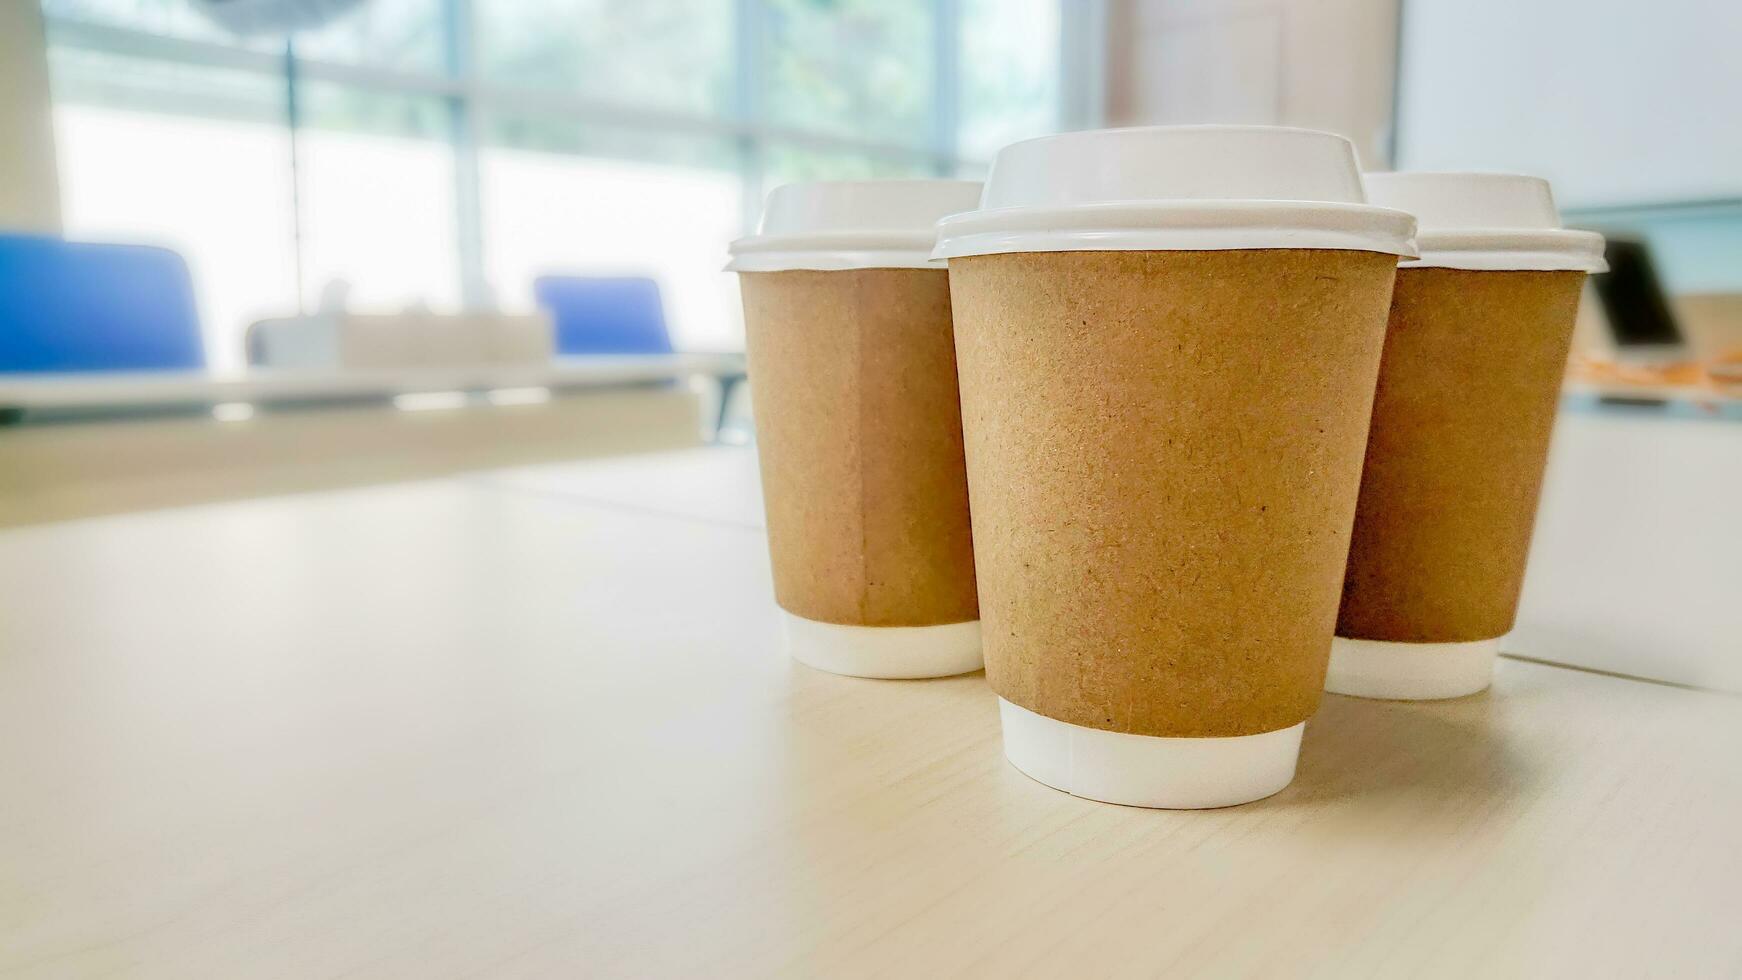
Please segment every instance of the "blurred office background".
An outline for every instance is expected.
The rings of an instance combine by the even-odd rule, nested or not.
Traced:
[[[165,244],[187,260],[197,298],[207,367],[225,372],[245,365],[244,333],[253,321],[315,311],[335,294],[354,310],[531,310],[540,274],[646,275],[658,281],[673,346],[693,351],[741,348],[733,280],[718,271],[724,243],[750,227],[765,189],[790,179],[980,174],[1000,144],[1029,136],[1108,123],[1275,122],[1330,128],[1350,135],[1371,167],[1519,170],[1553,178],[1570,221],[1645,240],[1672,295],[1742,290],[1742,130],[1726,125],[1742,76],[1724,45],[1742,29],[1737,12],[1695,0],[1643,7],[1625,2],[1449,5],[1407,0],[667,0],[639,4],[594,0],[285,0],[295,31],[224,11],[275,6],[259,0],[45,0],[7,0],[7,115],[25,138],[6,152],[7,224],[96,241]],[[52,145],[30,138],[36,113],[52,115]]]
[[[697,389],[698,438],[750,438],[740,361],[644,361],[606,373],[572,363],[577,356],[741,353],[743,337],[734,278],[720,271],[727,241],[751,229],[765,191],[787,180],[982,174],[1000,145],[1030,136],[1099,125],[1207,122],[1283,123],[1346,133],[1370,168],[1507,170],[1549,176],[1570,224],[1599,228],[1621,242],[1624,270],[1589,298],[1573,374],[1600,398],[1692,402],[1722,414],[1742,350],[1742,128],[1726,124],[1742,91],[1742,67],[1727,47],[1742,31],[1742,8],[1694,0],[1443,4],[1417,0],[177,0],[0,0],[0,230],[13,244],[0,252],[0,292],[39,289],[48,277],[22,271],[42,239],[167,249],[156,257],[106,252],[104,261],[184,264],[190,311],[111,305],[83,348],[19,354],[21,318],[66,319],[69,299],[14,298],[0,332],[1,419],[128,416],[128,406],[226,406],[218,416],[234,422],[264,409],[453,386],[452,406],[539,401],[539,391],[676,380]],[[142,369],[237,382],[227,387],[49,389],[48,384]],[[80,272],[88,256],[55,254],[93,293],[114,294],[113,272]],[[151,330],[188,330],[165,354],[128,346]],[[309,387],[311,373],[353,375],[368,368],[374,381]],[[380,372],[438,366],[447,375],[391,378]],[[495,366],[483,376],[460,371],[474,360]],[[502,386],[535,394],[478,397]]]
[[[725,243],[751,225],[765,189],[793,179],[977,174],[1003,142],[1093,123],[1084,81],[1097,46],[1056,0],[847,0],[659,0],[643,4],[597,0],[374,0],[329,4],[307,29],[236,36],[192,0],[44,0],[63,229],[72,237],[164,243],[186,256],[196,281],[210,365],[223,370],[244,364],[242,330],[254,320],[317,307],[329,282],[345,281],[353,308],[532,309],[534,278],[555,271],[644,274],[659,280],[674,343],[684,349],[741,349],[732,278],[720,272]]]

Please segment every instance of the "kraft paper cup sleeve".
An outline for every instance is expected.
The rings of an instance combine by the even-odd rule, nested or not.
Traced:
[[[777,602],[788,614],[789,649],[799,661],[839,673],[881,677],[952,674],[979,669],[978,606],[946,272],[916,268],[746,273],[742,280],[771,563]],[[875,665],[881,650],[889,662]]]
[[[941,625],[979,619],[947,278],[942,270],[875,269],[830,272],[798,271],[744,274],[743,288],[771,560],[777,601],[786,611],[815,622],[877,627]]]
[[[1381,253],[1307,249],[1201,252],[1067,252],[977,256],[952,267],[977,564],[989,676],[996,693],[1030,710],[1080,726],[1147,736],[1199,738],[1262,734],[1299,724],[1317,707],[1340,595],[1395,260]],[[1277,334],[1293,339],[1282,355],[1267,346]]]

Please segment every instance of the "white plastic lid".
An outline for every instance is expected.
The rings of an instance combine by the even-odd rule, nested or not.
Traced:
[[[978,207],[981,184],[974,181],[946,180],[875,180],[796,183],[776,187],[767,198],[758,234],[734,241],[729,248],[732,258],[726,269],[733,271],[840,270],[867,268],[943,268],[943,263],[930,259],[937,221],[944,216]]]
[[[1404,173],[1365,174],[1368,199],[1377,204],[1410,212],[1417,217],[1420,258],[1401,265],[1476,270],[1566,270],[1592,272],[1606,271],[1603,237],[1595,232],[1564,229],[1547,180],[1523,175],[1474,173]]]
[[[1255,126],[1184,126],[1117,129],[1069,133],[1012,144],[996,154],[979,210],[943,219],[934,256],[941,258],[1016,252],[1094,250],[1215,250],[1265,248],[1320,248],[1362,250],[1414,256],[1414,221],[1410,214],[1367,204],[1353,146],[1341,136],[1311,130]]]

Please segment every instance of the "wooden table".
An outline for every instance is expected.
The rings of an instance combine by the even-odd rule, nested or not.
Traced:
[[[731,391],[745,370],[742,354],[564,357],[548,363],[326,372],[255,370],[232,376],[174,373],[0,377],[0,527],[288,492],[433,477],[486,468],[694,445],[719,431]]]
[[[559,471],[520,471],[74,521],[0,533],[0,977],[1089,976],[1738,976],[1742,961],[1742,698],[1504,660],[1491,694],[1419,706],[1328,697],[1308,731],[1297,782],[1272,800],[1219,812],[1153,812],[1075,800],[1027,780],[1001,760],[994,699],[980,675],[921,683],[854,680],[797,667],[780,654],[748,452],[718,449]]]

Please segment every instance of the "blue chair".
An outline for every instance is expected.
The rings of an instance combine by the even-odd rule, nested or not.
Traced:
[[[180,255],[165,249],[141,246],[67,242],[59,238],[0,233],[0,372],[64,372],[198,370],[205,366],[201,334],[189,271]]]
[[[537,278],[533,286],[538,305],[551,313],[556,333],[556,351],[560,354],[667,354],[673,352],[657,282],[647,277],[581,277],[552,275]]]

